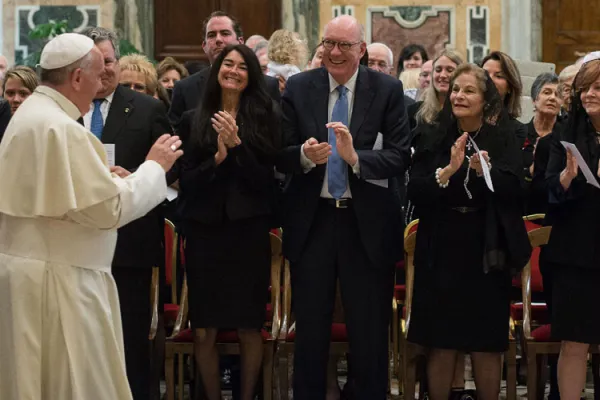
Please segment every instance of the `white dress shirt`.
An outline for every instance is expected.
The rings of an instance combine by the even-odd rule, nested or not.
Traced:
[[[358,70],[353,75],[343,86],[345,86],[347,90],[348,108],[348,130],[351,121]],[[339,93],[336,87],[340,86],[330,74],[328,74],[330,87],[328,107],[328,122],[331,122],[332,115],[335,104],[339,97]],[[304,152],[304,145],[302,145],[300,154],[301,160],[301,164],[305,173],[307,173],[317,165],[307,157]],[[333,198],[328,189],[328,164],[326,164],[326,170],[320,197],[325,198]],[[348,186],[341,198],[352,198],[348,180]],[[359,161],[352,167],[353,172],[357,175],[359,174]]]
[[[103,125],[105,125],[112,101],[114,96],[114,92],[107,96],[104,100],[100,106],[101,113],[103,118]],[[91,120],[95,105],[92,103],[88,112],[83,116],[84,126],[89,130],[91,130]]]

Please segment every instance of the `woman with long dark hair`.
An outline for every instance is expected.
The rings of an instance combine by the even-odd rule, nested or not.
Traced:
[[[508,348],[509,314],[511,273],[525,266],[531,251],[522,218],[522,166],[516,139],[509,123],[496,87],[484,70],[472,64],[462,64],[456,69],[450,81],[450,89],[442,110],[432,123],[420,124],[416,130],[416,146],[407,193],[419,211],[420,220],[415,251],[415,274],[413,308],[407,340],[430,348],[428,368],[429,397],[433,400],[447,400],[450,394],[457,358],[463,353],[470,353],[473,360],[478,399],[495,400],[499,397],[501,374],[501,354]],[[486,183],[484,163],[489,171],[492,189]]]
[[[180,197],[183,228],[186,239],[186,270],[189,287],[189,308],[195,343],[195,359],[202,377],[208,400],[221,399],[218,353],[215,344],[219,329],[237,329],[241,348],[241,399],[254,399],[254,391],[262,360],[262,344],[261,329],[264,323],[270,272],[270,248],[269,231],[273,209],[274,181],[274,160],[280,145],[280,112],[277,105],[266,92],[260,64],[254,53],[243,44],[227,46],[213,63],[202,101],[197,109],[184,113],[179,129],[184,140],[185,156],[180,165]]]

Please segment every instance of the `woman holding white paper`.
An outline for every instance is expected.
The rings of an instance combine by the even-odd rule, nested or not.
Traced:
[[[553,339],[562,341],[558,367],[558,377],[561,400],[579,399],[586,377],[586,366],[589,343],[600,343],[600,320],[597,314],[597,306],[600,301],[600,232],[599,228],[600,214],[600,190],[587,182],[581,171],[583,164],[577,160],[573,151],[566,151],[560,141],[573,143],[581,155],[583,163],[597,176],[599,172],[600,146],[598,133],[600,129],[600,59],[584,63],[574,81],[568,122],[559,139],[553,141],[546,177],[550,193],[549,199],[550,207],[548,214],[552,222],[552,233],[545,251],[553,272],[553,289],[552,332]]]
[[[419,210],[420,219],[415,254],[415,277],[413,305],[408,340],[431,349],[428,362],[429,396],[432,400],[447,400],[450,394],[455,362],[460,353],[469,352],[473,358],[478,398],[485,400],[496,400],[499,396],[501,373],[501,354],[508,346],[509,312],[511,273],[523,267],[529,259],[530,248],[522,218],[522,168],[518,145],[496,87],[484,70],[472,64],[465,64],[458,67],[451,79],[449,95],[441,112],[432,124],[420,124],[416,130],[416,147],[407,194]],[[486,184],[482,162],[487,164],[491,185]]]

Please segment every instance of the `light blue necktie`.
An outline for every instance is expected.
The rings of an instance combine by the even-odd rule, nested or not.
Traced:
[[[93,101],[94,107],[91,119],[90,129],[93,134],[99,139],[101,139],[104,124],[103,117],[101,111],[101,106],[105,99],[96,99]]]
[[[328,163],[328,190],[334,199],[340,199],[347,189],[347,164],[340,156],[337,151],[336,142],[336,137],[333,129],[329,128],[328,141],[332,148],[332,154],[329,158]],[[340,122],[348,127],[348,109],[347,88],[341,85],[336,88],[339,93],[339,97],[334,106],[332,114],[331,122]]]

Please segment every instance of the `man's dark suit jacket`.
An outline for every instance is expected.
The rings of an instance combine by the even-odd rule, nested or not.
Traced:
[[[107,144],[115,143],[115,164],[131,171],[135,171],[145,160],[150,149],[156,140],[163,134],[173,132],[166,117],[166,111],[162,103],[148,95],[136,92],[118,85],[114,95],[102,134],[102,142]],[[164,221],[161,205],[143,217],[130,223],[119,229],[116,249],[113,261],[113,267],[145,267],[159,266],[164,260],[164,253],[162,247],[164,232]]]
[[[209,67],[176,83],[173,92],[171,106],[168,113],[169,120],[174,127],[178,126],[184,112],[196,108],[202,98],[207,80],[210,73],[210,67]],[[264,76],[266,84],[266,90],[276,102],[280,101],[279,83],[277,79],[268,76]]]
[[[353,208],[358,222],[361,238],[371,262],[382,269],[396,262],[394,248],[403,245],[397,227],[401,222],[401,210],[396,204],[391,190],[366,181],[391,178],[403,175],[410,161],[410,138],[402,85],[400,81],[392,77],[360,66],[355,89],[353,110],[349,128],[353,138],[353,143],[359,157],[360,177],[356,176],[348,166],[349,184],[353,200]],[[286,148],[277,166],[279,171],[294,174],[284,195],[283,210],[284,253],[293,262],[297,261],[302,253],[318,206],[326,168],[321,164],[305,174],[300,163],[301,145],[312,136],[321,142],[328,141],[328,106],[330,89],[328,72],[322,68],[292,76],[288,81],[282,98],[283,120],[283,137]],[[383,145],[381,150],[373,150],[378,133],[383,135]]]

